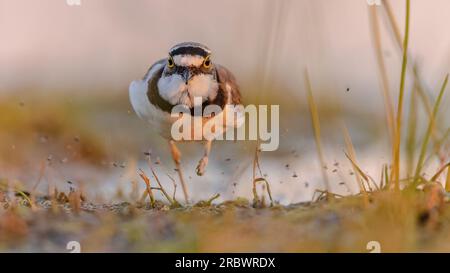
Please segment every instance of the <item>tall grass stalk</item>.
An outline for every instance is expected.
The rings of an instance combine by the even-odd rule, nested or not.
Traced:
[[[414,88],[411,94],[410,99],[408,119],[407,129],[406,146],[406,159],[407,171],[408,177],[413,177],[415,157],[416,157],[416,152],[417,130],[418,115],[417,100],[417,96],[416,88]]]
[[[308,103],[310,111],[314,134],[316,146],[317,151],[321,166],[320,167],[325,186],[328,193],[330,189],[328,177],[325,170],[326,163],[325,162],[325,158],[323,152],[321,140],[321,135],[320,122],[317,107],[313,95],[312,88],[308,72],[309,71],[305,70],[305,80],[307,92]]]
[[[411,63],[413,78],[414,76],[414,84],[419,96],[428,116],[431,116],[432,110],[431,103],[426,91],[421,79],[420,73],[416,63],[413,60]],[[391,31],[394,33],[394,38],[397,45],[399,49],[403,52],[403,46],[399,27],[397,23],[391,7],[389,1],[384,1],[382,6],[386,12]],[[433,130],[433,140],[435,140],[436,135]]]
[[[288,18],[288,14],[290,5],[289,1],[268,1],[264,6],[265,29],[268,31],[261,32],[263,40],[261,54],[258,62],[258,66],[261,70],[260,72],[261,77],[259,81],[260,84],[259,89],[263,91],[258,93],[256,103],[260,101],[261,97],[265,98],[264,96],[271,87],[270,74],[273,68],[276,55],[276,50],[281,47],[285,30],[286,18]]]
[[[440,105],[441,101],[447,85],[449,75],[447,74],[441,88],[438,96],[434,105],[432,114],[429,119],[429,123],[421,147],[418,161],[416,167],[414,178],[414,183],[417,183],[418,180],[422,169],[426,154],[427,149],[432,131],[435,125],[435,121]]]
[[[353,144],[352,143],[350,135],[346,126],[344,124],[343,128],[345,141],[347,149],[347,151],[346,155],[350,161],[352,165],[353,171],[355,174],[356,180],[359,187],[360,191],[363,195],[364,205],[368,205],[369,201],[367,191],[364,185],[363,181],[361,177],[362,176],[368,181],[368,178],[365,178],[365,174],[361,171],[356,162],[356,156]]]
[[[389,88],[389,81],[387,72],[383,56],[382,47],[381,36],[380,32],[379,23],[378,8],[375,6],[368,6],[369,11],[369,15],[373,45],[375,52],[379,73],[382,92],[386,114],[387,128],[388,126],[390,140],[392,145],[394,141],[394,118],[394,109],[392,100]]]
[[[401,128],[403,108],[403,104],[405,85],[408,54],[409,32],[410,8],[410,0],[406,0],[405,30],[403,44],[403,51],[402,64],[400,85],[398,101],[397,114],[395,133],[394,149],[393,162],[393,177],[395,184],[395,189],[398,190],[400,189],[399,181],[400,179],[400,158],[401,136]]]

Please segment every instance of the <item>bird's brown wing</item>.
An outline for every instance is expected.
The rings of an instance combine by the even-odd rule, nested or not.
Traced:
[[[163,72],[164,64],[168,59],[162,59],[154,64],[148,71],[144,77],[148,84],[147,96],[151,104],[155,106],[165,112],[170,113],[174,105],[171,104],[162,98],[159,94],[157,84]]]
[[[241,104],[241,95],[235,78],[233,74],[226,68],[220,65],[216,65],[217,80],[219,84],[219,88],[218,93],[215,99],[210,103],[219,105],[223,108],[225,104],[231,104],[236,105]]]

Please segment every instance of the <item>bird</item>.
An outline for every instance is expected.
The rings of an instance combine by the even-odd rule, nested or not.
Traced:
[[[172,158],[175,164],[183,190],[185,201],[190,202],[181,167],[181,154],[171,133],[171,127],[178,118],[171,115],[173,107],[181,105],[187,110],[187,118],[202,118],[202,127],[209,119],[223,118],[228,110],[228,105],[241,105],[241,92],[234,76],[226,67],[214,62],[211,50],[206,46],[197,42],[183,42],[175,45],[169,49],[167,56],[151,65],[141,80],[131,81],[129,88],[129,96],[131,104],[137,116],[149,123],[152,129],[156,131],[164,138],[168,140]],[[196,173],[200,176],[204,174],[207,165],[212,143],[213,137],[200,140],[204,142],[204,152],[196,168]],[[221,113],[217,115],[196,117],[194,113],[195,106],[203,109],[210,105],[216,105],[220,107]],[[238,128],[239,122],[230,124],[225,121],[223,127],[216,132],[224,133],[231,128]],[[203,128],[193,128],[193,131]],[[238,115],[243,114],[239,111]]]

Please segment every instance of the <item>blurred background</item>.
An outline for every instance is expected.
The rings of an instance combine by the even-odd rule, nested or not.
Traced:
[[[281,113],[280,149],[261,154],[262,171],[270,183],[274,199],[284,204],[311,200],[316,189],[323,189],[324,185],[317,156],[306,96],[304,72],[308,68],[315,99],[319,108],[326,163],[325,169],[334,193],[354,193],[357,187],[351,168],[343,152],[344,146],[343,128],[348,128],[355,147],[358,160],[365,172],[378,177],[381,166],[391,161],[379,69],[377,63],[373,18],[377,23],[382,56],[388,77],[387,87],[395,100],[400,80],[401,52],[384,6],[369,6],[366,0],[281,0],[214,1],[206,0],[175,1],[171,0],[82,0],[79,6],[68,5],[65,0],[0,0],[0,179],[6,183],[22,184],[45,193],[52,187],[67,188],[73,185],[82,186],[89,197],[106,202],[118,199],[133,200],[146,185],[137,176],[138,167],[149,173],[143,152],[151,150],[159,174],[167,187],[172,190],[172,182],[164,174],[175,175],[167,144],[152,129],[135,115],[128,100],[128,85],[132,80],[141,78],[152,63],[164,57],[171,46],[182,41],[197,41],[208,45],[213,51],[213,60],[229,68],[237,77],[246,104],[279,104]],[[200,143],[181,144],[183,166],[191,195],[196,200],[210,197],[215,193],[221,193],[221,200],[243,196],[251,199],[252,166],[255,143],[249,142],[235,143],[215,142],[207,174],[202,178],[195,176],[195,166],[202,153]],[[410,64],[416,64],[426,94],[433,101],[445,75],[450,69],[449,0],[414,1],[411,5]],[[389,5],[401,31],[404,23],[404,1],[390,0]],[[407,95],[412,88],[412,72],[407,75]],[[441,104],[448,105],[448,95]],[[418,120],[419,132],[423,123]]]

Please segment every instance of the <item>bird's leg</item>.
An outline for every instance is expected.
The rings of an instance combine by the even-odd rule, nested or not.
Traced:
[[[169,143],[173,160],[174,160],[177,171],[179,175],[179,177],[183,192],[186,204],[187,203],[189,203],[189,198],[186,185],[184,180],[183,175],[180,164],[181,154],[174,141],[170,139]]]
[[[204,151],[204,155],[200,160],[196,169],[196,171],[197,175],[201,176],[205,173],[205,169],[208,163],[208,157],[211,149],[212,141],[213,140],[207,140],[207,141],[204,147],[205,149]]]

